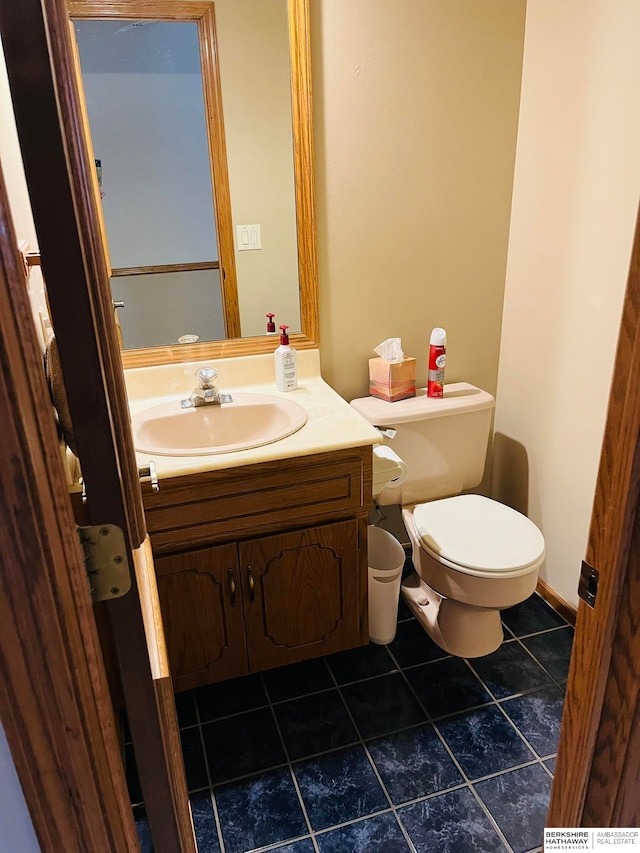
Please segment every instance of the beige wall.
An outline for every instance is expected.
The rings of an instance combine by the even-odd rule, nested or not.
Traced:
[[[447,381],[466,379],[495,392],[518,111],[524,26],[525,0],[348,0],[315,0],[311,5],[318,228],[321,348],[323,375],[347,399],[368,393],[368,360],[375,345],[388,336],[401,336],[406,354],[417,357],[418,382],[426,384],[428,336],[432,327],[441,324],[449,333]]]
[[[556,591],[575,606],[580,563],[585,550],[623,295],[627,275],[640,187],[640,54],[636,40],[640,27],[640,4],[635,0],[528,0],[521,104],[497,396],[494,488],[496,496],[527,511],[546,536],[547,560],[541,574]]]

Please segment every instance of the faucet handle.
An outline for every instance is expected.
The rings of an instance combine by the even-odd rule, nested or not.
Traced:
[[[194,373],[199,383],[199,387],[205,390],[213,388],[215,380],[218,375],[218,369],[211,367],[201,367]]]

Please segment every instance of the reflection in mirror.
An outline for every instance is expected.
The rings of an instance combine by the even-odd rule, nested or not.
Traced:
[[[184,334],[194,334],[204,341],[225,337],[207,135],[199,55],[197,24],[188,22],[86,20],[75,22],[91,135],[97,165],[112,273],[113,300],[125,302],[119,318],[126,349],[174,343]]]
[[[106,233],[112,268],[112,299],[126,303],[119,316],[125,348],[156,347],[186,340],[212,341],[227,337],[264,334],[266,312],[300,330],[300,311],[287,13],[286,0],[218,0],[215,4],[223,117],[216,116],[222,133],[212,128],[207,111],[206,89],[210,87],[197,22],[146,20],[75,20],[75,26],[94,154],[99,167]],[[224,198],[227,183],[231,192]]]

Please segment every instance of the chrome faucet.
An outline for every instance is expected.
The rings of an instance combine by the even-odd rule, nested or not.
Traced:
[[[198,381],[198,385],[187,399],[181,401],[181,408],[188,408],[215,405],[219,405],[233,401],[231,395],[221,393],[214,383],[215,380],[218,375],[218,370],[210,367],[204,367],[197,370],[195,375]]]

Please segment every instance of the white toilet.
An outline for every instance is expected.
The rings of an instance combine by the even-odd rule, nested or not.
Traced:
[[[407,464],[407,477],[382,489],[376,500],[379,505],[401,504],[403,517],[412,545],[412,556],[416,572],[403,582],[402,593],[414,614],[435,642],[449,653],[463,657],[478,657],[496,650],[504,638],[499,611],[524,601],[536,588],[538,571],[545,558],[544,536],[525,515],[491,499],[461,492],[476,487],[483,477],[494,399],[490,394],[465,382],[446,385],[443,399],[428,398],[422,388],[415,397],[391,403],[372,397],[355,399],[350,404],[374,426],[395,432],[394,438],[385,437],[385,443]]]

